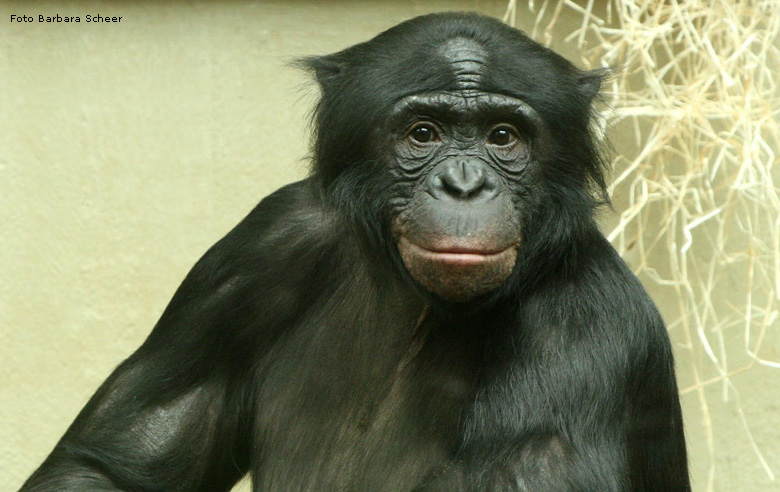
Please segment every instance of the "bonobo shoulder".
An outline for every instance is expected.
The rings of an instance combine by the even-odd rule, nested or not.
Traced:
[[[284,186],[265,198],[229,233],[215,247],[226,251],[237,249],[241,254],[262,255],[273,254],[277,259],[286,252],[291,252],[300,247],[313,247],[317,244],[334,239],[336,222],[333,214],[329,214],[321,202],[311,181],[307,179]]]
[[[284,186],[265,198],[237,225],[208,251],[195,266],[190,274],[208,283],[221,283],[236,277],[247,278],[294,265],[296,269],[304,269],[307,260],[316,256],[317,252],[326,249],[338,239],[336,222],[322,205],[309,179]]]
[[[605,237],[601,236],[595,247],[589,250],[589,265],[587,273],[583,272],[582,278],[587,279],[593,291],[598,292],[597,296],[604,307],[604,312],[616,317],[621,325],[630,325],[636,327],[633,333],[641,337],[646,337],[650,334],[665,340],[666,336],[666,330],[662,317],[638,278]]]
[[[334,225],[333,214],[328,214],[316,190],[316,186],[311,179],[305,179],[300,181],[284,186],[263,199],[231,233],[237,235],[246,235],[248,240],[259,240],[263,242],[273,242],[280,239],[289,240],[294,236],[298,238],[310,238],[316,236],[318,231],[324,233],[327,228]]]

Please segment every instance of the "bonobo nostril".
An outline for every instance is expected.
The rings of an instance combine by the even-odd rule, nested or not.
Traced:
[[[445,170],[443,177],[444,184],[460,198],[465,198],[481,188],[485,180],[484,171],[479,167],[474,166],[466,161],[461,161],[456,165],[452,166],[448,166]]]
[[[463,159],[455,160],[445,163],[433,173],[430,183],[433,192],[438,199],[446,198],[463,200],[488,199],[494,196],[496,187],[483,162]]]

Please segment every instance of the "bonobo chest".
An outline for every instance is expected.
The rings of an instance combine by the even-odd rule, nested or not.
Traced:
[[[412,491],[436,479],[452,467],[455,454],[462,441],[462,423],[473,404],[478,376],[477,369],[481,355],[476,333],[463,327],[445,326],[420,312],[406,311],[390,316],[390,324],[323,327],[322,336],[329,338],[328,344],[310,329],[295,330],[301,335],[282,340],[258,372],[258,414],[256,443],[260,451],[254,472],[255,490],[279,490]]]

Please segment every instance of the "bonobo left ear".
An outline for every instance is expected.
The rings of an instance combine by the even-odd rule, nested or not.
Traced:
[[[611,75],[612,71],[610,68],[600,68],[582,73],[579,78],[579,89],[582,95],[587,98],[588,101],[591,101],[598,95],[603,81],[607,79]]]

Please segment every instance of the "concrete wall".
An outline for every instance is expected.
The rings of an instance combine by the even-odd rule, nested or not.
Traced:
[[[0,490],[15,490],[45,457],[84,404],[113,368],[142,342],[191,265],[266,194],[305,175],[308,135],[306,115],[317,93],[305,76],[285,64],[295,56],[328,53],[365,39],[407,18],[434,10],[476,10],[496,17],[503,14],[506,1],[408,2],[63,2],[59,3],[3,2],[0,12]],[[732,455],[717,458],[730,470],[717,490],[734,490],[749,477],[759,476],[750,490],[776,490],[757,470],[749,448],[736,424],[721,437]],[[702,456],[696,400],[684,400],[697,482],[702,485],[708,457]],[[778,403],[766,397],[756,414],[767,432],[773,432]],[[81,23],[40,23],[38,16],[80,16]],[[122,16],[119,23],[86,23],[86,15]],[[561,42],[555,48],[576,60],[574,47]],[[10,22],[11,14],[34,16],[33,23]],[[575,17],[558,23],[562,30],[570,29]],[[768,456],[780,460],[776,446]]]

